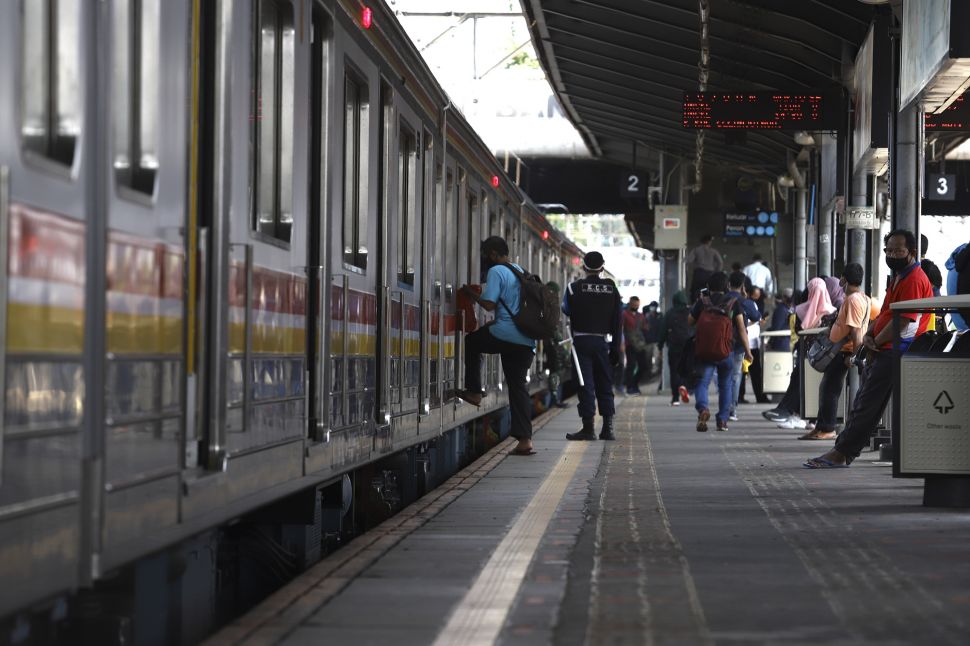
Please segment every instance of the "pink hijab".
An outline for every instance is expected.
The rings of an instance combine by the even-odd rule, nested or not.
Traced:
[[[835,311],[830,299],[829,293],[824,280],[817,277],[811,279],[808,284],[808,297],[806,301],[795,308],[795,313],[804,329],[814,328],[819,324],[822,317]]]

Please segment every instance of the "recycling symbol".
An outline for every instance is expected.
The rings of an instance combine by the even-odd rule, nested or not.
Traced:
[[[954,404],[947,391],[943,390],[938,396],[934,402],[933,407],[943,414],[947,414],[954,408]]]

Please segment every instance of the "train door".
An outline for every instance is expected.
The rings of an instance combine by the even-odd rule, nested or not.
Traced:
[[[454,160],[446,158],[445,179],[445,198],[443,260],[444,286],[441,305],[442,311],[442,379],[443,399],[449,402],[449,407],[443,411],[443,420],[446,425],[454,420],[454,413],[458,401],[452,394],[457,387],[459,345],[456,310],[456,294],[459,276],[459,230],[462,194],[460,182],[463,172],[456,165]]]
[[[421,228],[420,213],[423,178],[421,162],[420,121],[400,95],[388,93],[386,101],[384,135],[385,139],[384,226],[385,237],[381,257],[385,265],[382,272],[384,286],[381,319],[381,405],[382,417],[389,422],[392,443],[385,448],[389,450],[397,439],[413,436],[416,432],[419,403],[420,343]]]
[[[383,228],[383,217],[378,194],[383,181],[381,155],[382,109],[380,83],[377,71],[347,33],[338,29],[335,33],[335,105],[339,106],[331,149],[339,164],[330,196],[331,211],[334,215],[331,234],[329,267],[330,281],[330,368],[329,397],[334,463],[336,469],[366,460],[374,449],[373,430],[375,422],[384,426],[384,419],[378,419],[378,353],[379,307],[386,281],[382,277],[381,250],[378,245]]]
[[[479,282],[477,264],[480,237],[481,221],[479,206],[479,187],[475,182],[463,169],[459,169],[460,196],[456,209],[458,213],[458,220],[455,263],[456,274],[455,285],[456,291],[460,286]],[[464,345],[465,335],[472,330],[464,328],[464,316],[456,316],[456,384],[464,384],[465,363],[464,358]],[[457,418],[474,417],[475,409],[458,402]]]
[[[432,400],[433,384],[436,380],[432,378],[432,357],[437,358],[438,344],[437,339],[432,336],[433,308],[436,280],[435,273],[436,266],[435,257],[435,215],[436,211],[435,198],[436,181],[435,162],[435,141],[430,131],[425,130],[423,140],[422,174],[423,184],[421,198],[421,243],[419,283],[421,287],[421,324],[419,353],[421,357],[419,383],[420,412],[419,421],[421,432],[436,432],[440,427],[440,413],[436,419],[432,412]]]
[[[100,161],[96,155],[101,121],[97,95],[90,92],[97,79],[96,13],[80,2],[0,2],[0,125],[0,413],[0,595],[0,617],[47,596],[85,582],[92,570],[83,557],[95,547],[81,522],[96,503],[101,462],[98,440],[100,436],[99,381],[95,373],[100,367],[97,333],[85,334],[103,324],[103,273],[90,272],[85,260],[103,249],[103,222],[94,190]]]
[[[185,378],[184,293],[186,259],[184,234],[186,221],[196,215],[189,196],[190,174],[187,167],[190,136],[188,111],[161,109],[164,104],[188,105],[190,86],[184,71],[188,69],[190,2],[139,1],[111,3],[107,88],[109,106],[105,210],[108,229],[107,251],[104,262],[107,307],[104,334],[106,340],[105,395],[103,567],[110,568],[150,549],[138,538],[177,523],[185,414],[182,382]]]
[[[302,475],[304,438],[306,434],[307,220],[309,193],[305,190],[310,156],[305,133],[311,129],[307,111],[296,109],[309,103],[310,84],[295,80],[307,78],[307,56],[296,54],[309,41],[310,21],[299,20],[291,0],[251,0],[251,11],[240,11],[230,3],[219,4],[212,11],[209,35],[212,39],[210,117],[201,140],[211,177],[212,193],[201,201],[199,231],[198,355],[205,359],[199,439],[201,473],[187,475],[189,494],[184,500],[183,515],[189,519],[234,499]],[[205,482],[207,472],[231,469],[233,486],[214,489]],[[196,487],[207,490],[207,495],[190,495]]]

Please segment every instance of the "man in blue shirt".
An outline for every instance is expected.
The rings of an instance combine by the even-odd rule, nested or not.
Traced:
[[[519,441],[511,455],[531,455],[535,453],[532,442],[531,402],[526,383],[526,378],[535,354],[535,341],[520,332],[512,319],[512,313],[520,311],[520,281],[506,264],[511,264],[521,272],[522,268],[510,262],[508,245],[502,237],[492,236],[481,243],[481,255],[488,268],[484,290],[478,295],[466,285],[461,288],[465,295],[474,300],[487,311],[495,313],[495,319],[489,324],[465,336],[465,389],[454,393],[457,397],[478,407],[482,401],[481,368],[483,354],[500,354],[508,392],[511,415],[511,435]]]
[[[565,434],[568,440],[595,440],[594,419],[598,405],[604,423],[599,437],[603,440],[614,440],[613,419],[615,413],[612,366],[619,365],[623,304],[614,281],[599,277],[604,268],[604,258],[598,251],[586,253],[582,265],[587,274],[586,278],[570,283],[564,295],[562,310],[569,317],[575,350],[584,382],[578,393],[579,402],[578,409],[583,425],[579,432]]]

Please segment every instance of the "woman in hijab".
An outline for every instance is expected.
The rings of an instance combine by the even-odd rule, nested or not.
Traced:
[[[798,321],[802,329],[817,327],[821,321],[822,317],[835,311],[836,307],[833,303],[826,281],[821,278],[814,278],[809,281],[807,289],[808,294],[805,302],[795,307],[795,311]],[[840,287],[841,297],[844,301],[844,292]]]
[[[832,303],[826,281],[817,277],[810,280],[808,284],[806,300],[795,307],[795,314],[797,321],[797,328],[808,329],[819,326],[823,316],[830,314],[836,310]],[[808,423],[796,413],[799,409],[800,371],[801,361],[796,360],[788,388],[782,400],[776,408],[762,413],[766,418],[777,423],[780,428],[807,428]],[[842,297],[844,301],[844,291]]]
[[[830,299],[831,304],[837,309],[840,308],[844,301],[846,296],[843,288],[841,287],[839,278],[828,276],[824,278],[824,280]]]

